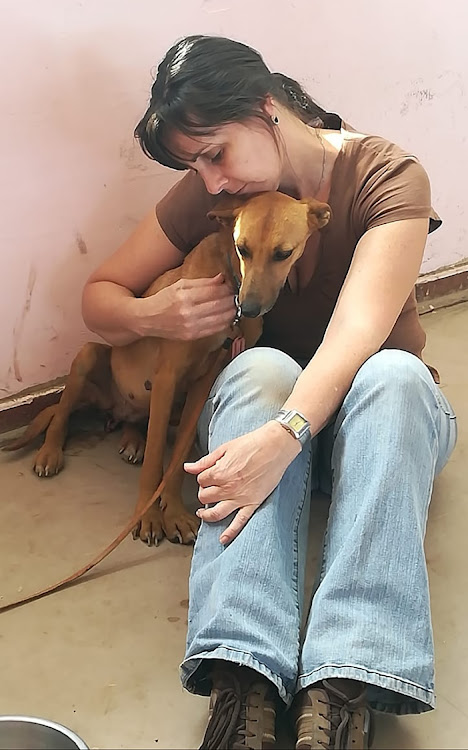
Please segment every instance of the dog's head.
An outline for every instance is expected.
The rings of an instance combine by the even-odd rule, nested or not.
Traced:
[[[293,265],[301,256],[309,236],[314,232],[327,224],[332,213],[328,204],[311,199],[297,200],[279,192],[263,192],[243,201],[236,197],[226,200],[207,214],[211,218],[215,218],[223,225],[232,231],[235,249],[239,259],[241,282],[239,297],[242,313],[247,317],[255,317],[265,314],[273,307]]]

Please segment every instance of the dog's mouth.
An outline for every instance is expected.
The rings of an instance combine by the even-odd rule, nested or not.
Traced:
[[[241,306],[242,316],[248,318],[255,318],[263,316],[269,312],[273,307],[277,300],[277,296],[271,303],[265,306],[258,304],[250,302],[244,302]]]
[[[253,291],[248,292],[244,286],[244,277],[239,290],[239,299],[242,316],[248,318],[254,318],[263,316],[270,312],[276,303],[280,295],[281,291],[289,286],[289,273],[281,284],[274,290],[270,290],[270,295],[272,291],[274,296],[270,296],[267,300],[260,298],[255,290],[260,289],[260,284],[250,282],[246,285]]]
[[[262,316],[270,312],[277,300],[275,298],[274,302],[265,308],[263,310],[261,313]]]

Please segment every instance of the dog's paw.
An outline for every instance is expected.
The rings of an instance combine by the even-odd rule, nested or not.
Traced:
[[[140,539],[143,542],[149,546],[158,546],[159,543],[164,537],[162,518],[162,513],[156,502],[146,513],[134,529],[132,533],[134,540]]]
[[[200,521],[196,516],[189,512],[181,505],[178,504],[174,509],[168,504],[162,512],[163,529],[166,536],[172,543],[193,544],[197,537]]]
[[[132,429],[125,428],[122,435],[119,448],[119,453],[124,461],[134,464],[140,464],[143,460],[146,442],[144,437],[136,428]]]
[[[34,467],[33,468],[38,477],[47,477],[56,476],[63,467],[64,463],[63,452],[60,447],[48,447],[45,443],[35,457]]]

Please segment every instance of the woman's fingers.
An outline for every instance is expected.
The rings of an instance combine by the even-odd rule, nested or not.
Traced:
[[[211,522],[216,522],[222,520],[228,516],[239,507],[235,501],[229,500],[225,500],[217,503],[214,507],[210,508],[201,509],[197,511],[196,515],[204,521]]]
[[[213,451],[194,462],[184,462],[184,470],[188,473],[193,474],[197,474],[215,465],[218,460],[225,454],[225,446],[221,445]]]
[[[221,544],[227,544],[233,540],[240,532],[251,518],[257,508],[253,506],[247,506],[240,509],[236,514],[233,520],[226,530],[223,533],[220,538]]]
[[[217,503],[228,499],[232,497],[232,493],[228,493],[218,486],[214,485],[204,488],[200,488],[198,492],[198,498],[200,503],[204,505],[208,504]]]

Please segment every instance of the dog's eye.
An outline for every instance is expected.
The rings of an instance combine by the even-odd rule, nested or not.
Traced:
[[[290,250],[276,250],[273,255],[273,260],[276,261],[282,261],[288,258],[292,255],[293,250],[292,249]]]
[[[250,257],[250,253],[248,249],[243,245],[236,245],[236,247],[237,251],[242,258],[246,258]]]

